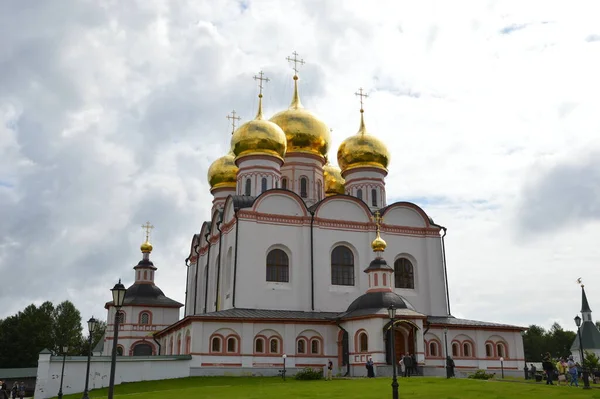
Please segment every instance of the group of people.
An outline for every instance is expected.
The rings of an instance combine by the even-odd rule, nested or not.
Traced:
[[[14,382],[13,386],[11,390],[8,389],[7,385],[4,381],[0,381],[0,399],[10,399],[12,392],[12,399],[18,398],[23,399],[25,394],[25,386],[24,382]]]
[[[418,374],[417,366],[418,364],[416,358],[414,354],[407,353],[400,355],[398,366],[398,372],[400,376],[409,377],[412,375]],[[371,356],[369,356],[366,362],[365,366],[367,370],[367,377],[371,378],[375,377],[374,367],[374,363]]]
[[[541,364],[546,375],[546,385],[554,385],[553,380],[556,374],[558,374],[558,379],[557,384],[560,385],[563,381],[567,386],[567,382],[571,386],[578,386],[579,364],[573,360],[573,356],[569,356],[568,359],[561,358],[554,364],[549,353],[546,353]]]

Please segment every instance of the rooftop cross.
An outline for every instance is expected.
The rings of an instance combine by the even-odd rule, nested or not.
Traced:
[[[226,116],[226,118],[230,120],[232,124],[232,135],[235,131],[236,125],[236,121],[242,120],[241,119],[241,117],[237,116],[236,115],[236,111],[234,110],[232,110],[231,114]]]
[[[146,232],[146,241],[149,241],[150,230],[154,228],[154,226],[150,224],[149,220],[145,225],[142,225],[142,227]]]
[[[369,95],[363,92],[363,88],[361,87],[358,92],[355,93],[355,95],[360,97],[360,101],[361,109],[360,108],[361,114],[363,111],[364,98],[365,98],[369,97],[367,96]]]
[[[290,56],[286,57],[286,60],[289,62],[293,62],[294,64],[293,69],[295,73],[296,76],[298,72],[298,64],[302,65],[306,63],[305,62],[303,59],[299,59],[297,58],[298,54],[295,50],[292,54],[293,56],[293,58],[289,57]]]
[[[269,82],[270,80],[269,78],[265,77],[263,71],[260,71],[258,75],[259,76],[255,75],[253,78],[258,81],[259,81],[259,97],[262,97],[263,85],[263,81],[265,82]]]
[[[373,222],[377,225],[376,226],[378,232],[380,229],[381,224],[383,223],[383,219],[380,215],[380,212],[377,210],[372,218]]]

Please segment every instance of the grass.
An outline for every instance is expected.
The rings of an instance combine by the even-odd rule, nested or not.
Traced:
[[[194,399],[198,398],[241,399],[324,398],[354,399],[387,398],[391,397],[391,379],[387,378],[365,379],[343,379],[331,381],[298,381],[289,378],[284,383],[281,378],[237,377],[194,377],[181,379],[122,384],[115,387],[115,399]],[[399,379],[400,398],[422,399],[426,398],[445,399],[495,399],[564,398],[566,394],[569,399],[586,398],[600,398],[600,389],[584,390],[580,388],[548,386],[542,383],[536,384],[529,384],[491,380],[487,381],[464,379],[424,378]],[[90,398],[107,398],[107,389],[90,391]],[[82,394],[66,395],[64,399],[80,399]]]

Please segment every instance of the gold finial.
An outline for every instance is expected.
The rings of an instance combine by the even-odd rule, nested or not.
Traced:
[[[236,115],[236,111],[234,110],[232,110],[231,114],[226,116],[226,118],[230,120],[232,124],[232,135],[235,131],[236,127],[236,121],[242,120],[241,119],[241,117],[237,116]]]
[[[298,64],[303,65],[306,63],[303,59],[299,59],[297,58],[298,54],[295,50],[292,54],[294,58],[289,57],[289,56],[285,59],[289,62],[293,62],[294,64],[293,68],[294,72],[294,80],[297,80],[298,68]]]
[[[262,95],[263,87],[263,81],[265,82],[269,82],[270,80],[269,78],[265,77],[263,71],[259,71],[258,77],[256,74],[253,78],[258,81],[259,81],[259,98],[258,111],[255,119],[262,119],[262,101],[263,93]]]
[[[376,225],[377,232],[378,230],[379,232],[381,223],[383,223],[383,219],[380,214],[379,210],[377,210],[372,218],[373,221]]]
[[[363,113],[364,111],[363,104],[364,106],[364,99],[368,97],[368,94],[367,94],[363,92],[363,88],[361,87],[358,92],[354,93],[355,95],[360,97],[360,106],[361,104],[360,112]]]
[[[579,277],[576,282],[583,288],[584,286],[583,282],[582,284],[582,279],[583,278]]]
[[[372,241],[371,245],[374,252],[382,252],[387,248],[387,243],[381,238],[380,233],[380,228],[382,221],[383,223],[383,219],[380,215],[380,212],[377,210],[372,218],[376,225],[376,238]]]
[[[142,252],[145,253],[149,253],[151,252],[153,248],[149,241],[150,230],[154,228],[155,227],[149,223],[151,222],[147,222],[146,224],[141,226],[146,232],[146,236],[145,241],[140,247]]]

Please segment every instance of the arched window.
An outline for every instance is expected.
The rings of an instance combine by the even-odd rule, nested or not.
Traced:
[[[472,356],[471,345],[468,343],[463,343],[463,356],[466,357],[470,357]]]
[[[282,189],[287,189],[287,178],[283,178],[282,181]]]
[[[258,353],[264,353],[264,339],[262,338],[257,338],[255,341],[255,352]]]
[[[308,183],[306,178],[302,177],[300,180],[300,196],[303,198],[307,198],[308,196],[307,189]]]
[[[267,189],[267,181],[266,177],[263,177],[261,180],[261,192],[265,192]]]
[[[212,338],[211,343],[211,352],[213,352],[217,353],[221,352],[221,338],[216,336]]]
[[[177,353],[178,355],[181,354],[181,334],[178,334],[177,339]]]
[[[234,337],[231,337],[227,338],[227,352],[230,353],[235,353],[237,348],[237,339]]]
[[[303,339],[299,339],[297,342],[297,353],[300,354],[305,354],[306,352],[306,341]]]
[[[368,337],[366,333],[364,332],[363,332],[359,334],[359,352],[363,353],[368,352]]]
[[[383,282],[382,284],[385,288],[387,285],[387,274],[385,273],[382,274]]]
[[[153,352],[153,350],[152,346],[146,343],[139,343],[139,344],[134,345],[132,355],[135,356],[152,356]]]
[[[245,182],[245,194],[246,196],[250,196],[251,194],[251,179],[249,178],[247,178]]]
[[[320,352],[320,343],[318,339],[312,339],[311,342],[311,354],[319,354]]]
[[[269,344],[269,353],[274,354],[278,354],[279,352],[279,340],[276,338],[271,338]]]
[[[150,316],[148,312],[142,312],[140,315],[140,323],[138,323],[142,325],[146,325],[150,324]]]
[[[439,356],[437,343],[433,341],[429,343],[429,350],[430,356],[434,357],[438,357]]]
[[[486,345],[486,357],[493,357],[493,348],[492,344],[488,343]]]
[[[414,272],[412,263],[408,259],[404,258],[398,258],[394,263],[395,285],[396,288],[414,289]]]
[[[321,201],[322,199],[322,186],[321,181],[317,181],[317,197],[318,201]]]
[[[358,196],[356,197],[362,200],[363,196],[362,189],[358,189],[357,192],[356,196]]]
[[[118,322],[120,325],[125,323],[126,319],[125,314],[123,311],[118,311],[118,317],[117,315]]]
[[[371,198],[372,206],[377,206],[377,193],[376,189],[372,189],[371,192]]]
[[[274,249],[269,252],[267,258],[266,281],[275,282],[289,282],[289,260],[287,254],[283,250],[279,249]]]
[[[354,286],[354,259],[352,251],[348,247],[340,245],[333,250],[331,256],[331,273],[332,285],[337,285]]]
[[[460,356],[460,352],[459,345],[458,343],[452,343],[452,355],[453,357],[457,357]]]
[[[500,343],[498,343],[497,346],[497,356],[500,357],[504,357],[506,356],[504,344]]]
[[[124,350],[122,346],[120,345],[118,345],[117,348],[117,355],[119,356],[123,356]]]

